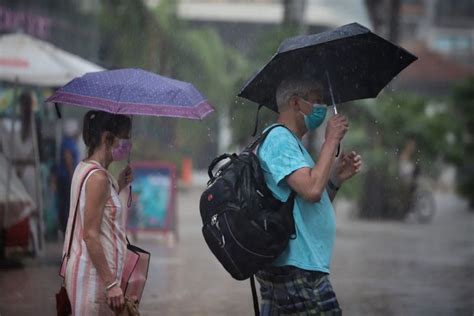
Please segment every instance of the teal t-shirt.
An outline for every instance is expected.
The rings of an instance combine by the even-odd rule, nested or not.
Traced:
[[[332,204],[325,189],[320,202],[314,203],[309,202],[297,195],[295,201],[293,213],[295,223],[296,239],[291,239],[287,248],[275,261],[272,265],[279,266],[289,265],[308,270],[329,273],[335,235],[335,216]],[[282,201],[286,201],[291,193],[291,189],[286,181],[286,177],[300,168],[311,168],[315,167],[315,162],[297,137],[290,131],[283,127],[276,127],[269,134],[265,140],[258,148],[257,155],[264,173],[267,185],[275,197]]]

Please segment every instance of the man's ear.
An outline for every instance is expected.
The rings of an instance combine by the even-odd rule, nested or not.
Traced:
[[[295,95],[294,95],[292,96],[291,96],[288,102],[289,107],[294,110],[298,111],[300,110],[299,97]]]

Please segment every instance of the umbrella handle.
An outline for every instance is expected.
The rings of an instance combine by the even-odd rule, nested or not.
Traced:
[[[329,88],[330,93],[333,106],[335,116],[336,115],[338,114],[338,112],[334,96],[332,88],[332,86],[328,71],[326,69],[326,72],[325,72]],[[336,157],[338,157],[340,153],[340,144],[339,142],[338,147],[336,154]]]
[[[130,208],[132,204],[132,185],[130,185],[129,188],[129,194],[127,203],[127,207]]]

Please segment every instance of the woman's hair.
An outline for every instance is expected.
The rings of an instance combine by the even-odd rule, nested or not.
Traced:
[[[88,149],[89,158],[100,145],[103,132],[109,132],[107,140],[111,143],[113,142],[113,138],[128,134],[131,128],[131,120],[128,116],[93,110],[86,113],[83,125],[83,140]]]

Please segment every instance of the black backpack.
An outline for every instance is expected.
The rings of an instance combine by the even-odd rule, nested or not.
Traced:
[[[232,277],[238,280],[243,280],[251,277],[254,273],[270,264],[281,254],[295,234],[293,211],[295,194],[293,191],[286,202],[282,202],[274,197],[265,182],[263,171],[260,166],[258,158],[254,152],[257,145],[263,142],[272,129],[282,125],[274,125],[266,131],[240,154],[224,154],[216,158],[209,166],[208,173],[210,178],[207,189],[203,192],[200,202],[200,212],[203,224],[202,232],[206,242],[212,252]],[[214,173],[214,168],[223,160],[228,160]]]

